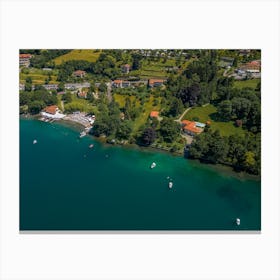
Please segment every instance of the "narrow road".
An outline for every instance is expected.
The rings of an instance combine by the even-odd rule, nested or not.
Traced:
[[[112,100],[112,95],[111,90],[112,92],[111,82],[107,82],[109,83],[106,83],[107,89],[107,96],[110,103]]]
[[[187,112],[193,108],[190,107],[188,108],[181,114],[179,118],[175,120],[175,121],[180,123],[182,119]]]

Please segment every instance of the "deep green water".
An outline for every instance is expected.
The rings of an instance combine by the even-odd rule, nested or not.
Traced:
[[[20,119],[20,230],[183,230],[261,230],[261,187],[260,181],[244,179],[239,179],[235,176],[223,173],[196,162],[156,151],[152,151],[104,145],[89,136],[79,139],[79,130],[57,123],[50,124],[34,120],[24,120]],[[172,189],[168,188],[168,176],[172,178],[174,184]],[[237,216],[242,220],[239,227],[234,223]],[[157,162],[156,168],[150,169],[151,162]],[[93,150],[88,147],[91,142],[95,144]],[[38,143],[33,146],[33,139],[37,139]]]

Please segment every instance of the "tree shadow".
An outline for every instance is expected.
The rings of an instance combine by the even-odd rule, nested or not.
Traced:
[[[214,121],[223,121],[217,112],[213,112],[215,113],[212,113],[208,116]]]

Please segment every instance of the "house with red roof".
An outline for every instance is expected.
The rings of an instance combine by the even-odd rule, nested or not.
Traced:
[[[122,80],[115,80],[112,82],[112,86],[118,88],[122,88]]]
[[[149,87],[158,87],[163,85],[164,81],[163,79],[150,79],[149,82]]]
[[[51,105],[46,107],[42,110],[41,115],[44,117],[48,119],[61,119],[66,116],[62,114],[59,111],[59,110],[58,106],[55,105]]]
[[[79,77],[82,78],[86,76],[86,71],[81,70],[77,70],[73,72],[73,74],[75,77]]]
[[[131,85],[129,81],[121,80],[117,80],[119,79],[115,80],[112,82],[112,86],[116,88],[123,88],[130,87],[130,85]]]
[[[194,136],[201,133],[203,130],[204,125],[200,123],[198,123],[194,121],[187,120],[183,120],[181,123],[183,132],[189,135]]]
[[[49,114],[53,115],[57,114],[55,113],[59,111],[59,110],[58,106],[54,105],[49,106],[45,107],[43,111]]]
[[[78,94],[77,92],[78,97],[82,98],[86,98],[87,96],[87,92],[85,91],[80,90],[82,91],[78,91]]]
[[[32,56],[31,54],[19,54],[19,64],[20,66],[29,67],[30,63],[30,58],[31,60]]]
[[[242,71],[242,70],[248,73],[259,73],[261,70],[261,61],[259,60],[256,60],[249,62],[242,65],[241,65],[239,69]]]
[[[150,116],[150,118],[158,118],[159,116],[159,112],[157,111],[151,111]]]

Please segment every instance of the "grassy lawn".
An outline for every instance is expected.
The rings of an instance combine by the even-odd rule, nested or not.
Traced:
[[[154,110],[160,110],[160,98],[158,98],[159,100],[158,105],[154,106],[153,104],[154,98],[155,100],[154,96],[150,96],[149,101],[144,103],[143,108],[144,109],[136,119],[134,122],[133,128],[133,132],[136,132],[141,126],[145,124],[151,111]],[[141,106],[140,101],[135,97],[137,96],[130,96],[126,95],[114,94],[114,97],[115,101],[119,103],[121,109],[123,106],[124,108],[126,96],[127,97],[129,97],[132,103],[133,102],[136,98],[136,104],[136,108],[139,108]]]
[[[184,117],[182,118],[185,119],[191,120],[194,118],[198,118],[200,122],[204,123],[209,120],[211,121],[211,128],[214,130],[219,130],[222,136],[227,136],[235,134],[237,134],[241,136],[244,136],[245,132],[241,127],[235,127],[233,123],[234,122],[221,122],[215,121],[213,120],[215,112],[216,113],[217,112],[216,107],[210,104],[204,107],[197,107],[188,111]]]
[[[20,76],[19,74],[21,84],[22,83],[25,83],[25,81],[27,77],[31,77],[32,79],[32,83],[35,84],[43,84],[45,83],[45,79],[47,78],[49,73],[53,74],[51,76],[52,81],[51,79],[50,84],[57,83],[57,75],[58,71],[56,70],[54,70],[50,72],[41,70],[42,69],[30,68],[28,70],[28,73],[24,73],[20,72]]]
[[[31,77],[32,79],[32,83],[35,84],[43,84],[45,83],[45,79],[49,76],[47,75],[45,75],[33,73],[26,74],[20,73],[20,82],[24,84],[27,77]],[[52,84],[54,83],[58,83],[57,80],[57,76],[52,75],[51,78],[52,80],[48,83]]]
[[[72,101],[69,103],[65,103],[65,105],[64,107],[68,107],[66,105],[68,104],[70,105],[77,106],[81,109],[78,110],[85,112],[89,112],[93,110],[95,111],[93,112],[97,112],[97,107],[91,104],[86,100],[82,98],[78,98],[76,94],[72,94],[71,97],[72,97]]]
[[[98,58],[101,52],[95,52],[92,50],[87,50],[84,49],[80,50],[72,50],[72,51],[68,53],[58,57],[54,59],[54,61],[56,65],[60,65],[63,61],[64,62],[71,60],[85,60],[91,62],[95,62]]]
[[[241,89],[246,87],[250,87],[255,89],[257,85],[260,81],[260,79],[251,79],[251,80],[235,81],[234,83],[234,87]]]
[[[123,108],[125,104],[125,99],[128,97],[130,99],[131,103],[136,99],[136,96],[133,95],[133,96],[124,95],[120,94],[116,94],[115,92],[114,97],[115,102],[117,102],[120,106],[120,108]],[[139,107],[140,103],[138,99],[136,102],[136,107]]]

